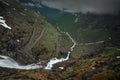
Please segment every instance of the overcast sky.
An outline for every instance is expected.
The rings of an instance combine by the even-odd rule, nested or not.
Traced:
[[[120,0],[42,0],[42,4],[49,7],[58,9],[67,11],[72,12],[81,12],[86,13],[87,12],[102,13],[111,13],[118,12],[120,9]]]

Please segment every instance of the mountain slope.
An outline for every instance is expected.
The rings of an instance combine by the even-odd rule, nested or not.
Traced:
[[[51,70],[40,69],[34,70],[21,70],[4,68],[0,67],[0,79],[3,80],[120,80],[120,59],[119,38],[119,31],[120,29],[118,24],[117,27],[113,24],[111,28],[109,24],[105,29],[105,31],[108,30],[106,31],[110,33],[110,35],[106,37],[106,33],[101,30],[104,30],[104,25],[98,24],[100,19],[95,17],[95,18],[91,16],[93,15],[80,14],[82,15],[79,19],[78,24],[83,21],[84,25],[75,25],[78,27],[71,26],[70,24],[74,24],[75,15],[71,14],[67,16],[66,15],[68,14],[66,14],[59,18],[58,18],[58,22],[63,23],[61,26],[61,29],[65,29],[70,31],[70,32],[74,38],[78,38],[80,39],[76,39],[77,45],[74,50],[70,56],[70,59],[64,62],[56,64]],[[6,24],[12,28],[10,29],[4,27],[4,26],[0,25],[0,55],[4,55],[10,56],[14,59],[21,65],[32,63],[37,63],[35,62],[41,61],[43,66],[47,64],[45,63],[49,61],[49,59],[50,59],[54,61],[56,58],[51,59],[52,57],[56,56],[60,58],[65,56],[69,49],[72,44],[72,43],[68,36],[64,35],[64,32],[62,35],[57,31],[55,27],[54,27],[44,19],[41,15],[34,12],[24,7],[18,3],[14,0],[0,0],[0,15],[1,16],[6,20]],[[98,37],[105,37],[105,41],[97,41]],[[90,23],[94,23],[97,19],[98,21],[97,23],[96,21],[97,26],[94,26],[95,24],[91,27]],[[2,57],[0,56],[0,60],[4,62]],[[106,24],[109,18],[108,17],[105,21]],[[111,18],[112,22],[116,19]],[[100,36],[95,35],[99,35],[95,33],[100,33]],[[4,20],[0,17],[0,21]],[[27,2],[32,1],[30,0],[25,1]],[[70,26],[65,27],[65,25],[69,25]],[[69,20],[72,22],[69,24]],[[22,0],[20,1],[24,1],[26,0]],[[57,16],[57,17],[61,16],[62,15]],[[119,22],[119,18],[117,21]],[[103,20],[100,22],[104,22]],[[0,24],[2,24],[2,22],[0,22]],[[76,35],[73,33],[77,33]],[[62,21],[67,20],[64,22]],[[57,60],[60,62],[62,61]],[[83,37],[83,39],[80,38]],[[64,58],[61,59],[64,60]],[[54,16],[52,13],[51,14]],[[72,21],[71,19],[72,16]],[[63,24],[66,23],[68,24]],[[8,64],[11,65],[13,64]]]
[[[13,58],[22,64],[25,63],[30,63],[34,62],[38,60],[40,56],[47,55],[46,57],[43,57],[43,59],[48,59],[57,55],[56,52],[55,48],[56,44],[56,41],[59,35],[60,35],[58,31],[50,24],[46,21],[45,20],[42,16],[37,14],[38,13],[33,12],[22,6],[14,0],[4,0],[0,1],[0,16],[4,17],[4,20],[5,18],[7,24],[13,29],[10,30],[5,28],[0,25],[0,39],[1,37],[0,44],[1,44],[0,49],[1,55],[5,55],[9,56]]]

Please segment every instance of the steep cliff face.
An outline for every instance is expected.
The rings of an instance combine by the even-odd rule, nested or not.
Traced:
[[[55,47],[56,45],[57,40],[59,35],[60,35],[56,29],[44,19],[45,18],[39,15],[41,14],[38,14],[29,10],[18,3],[14,0],[0,0],[0,16],[4,18],[5,22],[11,29],[6,28],[2,25],[0,25],[0,55],[6,55],[11,57],[18,61],[18,62],[22,64],[25,63],[31,63],[37,61],[42,57],[41,59],[46,59],[46,60],[52,57],[57,56]],[[2,24],[1,21],[0,23]],[[3,20],[2,18],[1,20]]]

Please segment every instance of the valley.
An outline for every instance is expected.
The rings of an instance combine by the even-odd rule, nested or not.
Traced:
[[[0,57],[0,79],[3,80],[119,80],[120,78],[120,25],[119,20],[120,22],[120,17],[119,13],[117,14],[96,14],[88,12],[89,13],[80,13],[82,12],[75,13],[71,13],[60,10],[46,6],[37,0],[0,0]]]

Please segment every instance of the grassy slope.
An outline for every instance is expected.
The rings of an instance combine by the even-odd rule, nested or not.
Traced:
[[[48,53],[48,57],[53,57],[53,56],[57,55],[55,51],[56,51],[55,49],[56,41],[58,37],[61,34],[50,24],[40,15],[36,14],[36,13],[31,11],[20,5],[14,0],[6,0],[7,3],[9,3],[9,5],[7,5],[0,1],[1,6],[0,7],[0,15],[4,17],[6,21],[7,24],[12,27],[12,30],[8,30],[0,26],[1,36],[0,34],[1,39],[0,41],[1,45],[0,48],[2,52],[1,53],[1,54],[8,55],[8,52],[12,53],[10,55],[10,56],[16,59],[16,56],[14,55],[20,56],[21,60],[26,63],[27,63],[27,61],[23,59],[25,58],[24,55],[26,54],[31,55],[35,58],[41,55],[47,55]],[[45,28],[45,31],[41,37],[33,47],[29,50],[24,49],[25,45],[26,46],[30,39],[33,34],[34,33],[32,33],[35,26],[35,30],[36,29],[30,46],[34,43],[41,34],[41,33]],[[31,62],[33,62],[32,59],[28,58],[31,56],[27,56],[27,58],[26,59]],[[17,40],[20,40],[20,42],[17,42]],[[34,21],[37,19],[37,22]],[[19,56],[18,59],[19,61]],[[46,59],[47,57],[46,58],[43,59]],[[20,53],[22,54],[19,54]]]
[[[79,22],[75,23],[75,21],[76,17],[72,14],[68,13],[62,13],[64,14],[60,14],[62,15],[55,18],[54,19],[50,18],[47,20],[50,22],[54,25],[55,25],[61,29],[62,30],[70,33],[71,35],[75,40],[78,44],[85,43],[93,43],[101,41],[105,41],[109,39],[108,38],[110,35],[107,30],[100,28],[102,29],[97,28],[93,29],[86,26],[83,22]],[[77,45],[74,51],[74,53],[78,53],[85,52],[82,54],[86,54],[87,52],[87,54],[91,52],[95,52],[95,49],[99,48],[102,44],[94,44],[92,45]],[[70,46],[70,43],[68,41],[68,40],[65,39],[63,42],[65,47],[66,46],[68,45],[68,42],[69,44]],[[58,15],[60,15],[59,13]]]
[[[98,53],[99,54],[101,55],[98,57],[84,59],[80,59],[78,58],[82,55],[81,54],[74,54],[74,56],[76,55],[76,57],[73,58],[75,59],[71,59],[66,62],[61,63],[57,64],[55,68],[54,69],[50,71],[42,70],[36,70],[26,71],[22,71],[12,70],[14,71],[8,70],[11,75],[12,76],[2,77],[2,79],[6,79],[10,80],[9,79],[13,80],[17,79],[24,80],[25,78],[25,80],[29,79],[27,80],[109,80],[107,79],[114,80],[119,80],[120,78],[120,73],[119,69],[120,70],[119,66],[120,64],[119,59],[116,58],[116,56],[118,56],[120,51],[119,51],[114,48],[110,48],[112,49],[107,49],[102,52]],[[60,65],[64,66],[64,70],[60,70],[58,67],[58,66],[62,66]],[[0,76],[6,75],[5,70],[4,68],[3,71],[5,73]],[[95,69],[92,68],[94,67]],[[24,77],[24,79],[22,78]],[[15,73],[16,72],[18,73]]]
[[[25,71],[15,70],[0,68],[0,78],[3,80],[17,80],[15,79],[24,80],[79,80],[86,79],[86,78],[90,80],[109,80],[107,79],[114,80],[119,80],[120,78],[120,70],[119,66],[120,64],[119,59],[116,59],[116,56],[118,56],[120,52],[119,50],[116,50],[116,48],[109,48],[111,49],[105,48],[104,51],[100,51],[97,49],[101,48],[101,46],[95,45],[90,45],[86,46],[77,46],[74,53],[81,53],[79,54],[73,54],[71,55],[71,59],[66,62],[57,64],[54,69],[54,70],[49,71],[43,70],[37,70]],[[55,28],[53,27],[42,18],[42,16],[35,14],[35,13],[28,10],[26,11],[22,10],[25,9],[20,6],[12,3],[14,6],[18,6],[20,8],[16,10],[24,11],[23,12],[24,13],[28,15],[26,17],[19,14],[19,12],[17,11],[12,10],[12,14],[8,14],[5,12],[8,16],[7,16],[2,13],[0,13],[1,15],[5,16],[9,25],[12,26],[13,30],[11,31],[6,31],[7,33],[3,35],[2,36],[2,31],[4,34],[4,28],[1,28],[1,43],[6,43],[6,44],[2,44],[1,51],[3,54],[5,53],[3,49],[6,49],[6,45],[9,41],[10,39],[8,38],[6,37],[11,37],[12,33],[15,39],[11,39],[12,41],[14,41],[19,38],[21,42],[20,44],[16,43],[14,44],[17,45],[18,45],[22,47],[27,43],[32,33],[33,28],[34,20],[36,17],[35,15],[37,15],[38,23],[35,24],[36,27],[37,25],[37,33],[35,33],[36,35],[34,38],[35,41],[37,35],[38,37],[39,35],[43,29],[44,28],[45,28],[45,32],[43,36],[40,40],[32,49],[33,55],[36,56],[41,59],[44,59],[52,57],[56,55],[57,56],[55,52],[55,44],[59,34]],[[71,43],[67,37],[63,35],[62,37],[64,37],[60,42],[62,43],[61,46],[65,46],[62,50],[65,51],[67,50],[65,44],[67,47],[71,45]],[[91,48],[95,49],[96,53],[95,54],[91,53],[89,55],[86,51],[86,47],[88,51],[92,49]],[[73,23],[74,20],[71,20],[71,25],[69,25],[69,21],[67,22],[69,26],[71,26],[69,31],[72,33],[71,30]],[[87,36],[91,34],[88,33],[95,34],[90,32],[92,31],[86,30],[86,32],[83,31]],[[60,66],[64,66],[65,68],[64,70],[60,70],[58,67]],[[62,28],[66,29],[67,24],[62,24]],[[95,71],[94,69],[93,71],[92,67],[96,67]],[[105,33],[100,33],[101,36],[105,35],[103,34]],[[73,33],[76,32],[76,28]],[[21,37],[18,37],[18,35],[21,35]],[[24,34],[19,34],[22,33],[25,32]],[[39,56],[38,57],[39,54],[43,54]],[[95,55],[99,55],[100,56],[95,56]],[[66,17],[70,18],[69,16]],[[68,19],[66,20],[70,20],[71,19]],[[84,35],[85,34],[81,35],[84,36]],[[87,76],[84,75],[89,75]],[[17,13],[17,17],[16,15]],[[63,44],[62,42],[63,40]]]
[[[48,16],[48,21],[52,23],[54,25],[60,26],[59,27],[60,29],[64,31],[66,31],[70,33],[75,40],[76,38],[76,41],[81,43],[82,42],[91,42],[103,40],[106,40],[108,37],[109,36],[107,31],[103,29],[90,29],[86,26],[85,25],[83,22],[79,22],[75,23],[75,21],[76,17],[72,14],[68,13],[64,13],[60,14],[57,14],[62,16],[59,16],[53,19],[51,17],[49,18]]]

